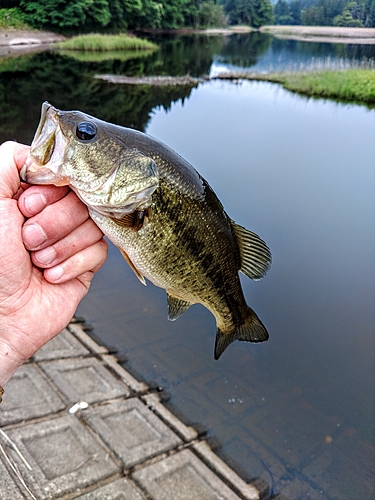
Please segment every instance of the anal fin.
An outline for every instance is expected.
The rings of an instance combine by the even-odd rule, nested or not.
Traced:
[[[176,320],[179,316],[183,314],[192,304],[189,302],[172,295],[171,294],[167,292],[168,317],[169,320],[172,321]]]
[[[138,270],[134,265],[125,251],[120,248],[119,249],[120,251],[125,260],[133,271],[142,284],[146,286],[147,284],[144,277]]]

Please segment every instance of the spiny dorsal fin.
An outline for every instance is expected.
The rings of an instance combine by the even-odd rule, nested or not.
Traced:
[[[241,257],[241,266],[240,271],[251,279],[260,279],[264,277],[271,265],[271,253],[265,242],[256,234],[237,224],[233,221],[231,221],[238,241]]]
[[[191,303],[179,298],[172,295],[167,292],[168,315],[168,319],[171,321],[175,320],[181,315],[192,305]]]
[[[138,270],[134,265],[125,251],[120,248],[119,249],[120,251],[126,261],[130,267],[134,272],[142,284],[146,286],[147,284],[144,277]]]
[[[256,343],[257,342],[262,342],[268,340],[269,336],[266,329],[254,311],[249,306],[248,311],[248,315],[244,324],[239,327],[229,331],[224,332],[219,329],[217,331],[214,354],[214,359],[218,360],[227,347],[236,340]]]

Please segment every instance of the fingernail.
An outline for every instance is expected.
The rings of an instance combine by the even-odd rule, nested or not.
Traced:
[[[46,235],[42,229],[39,225],[34,223],[25,224],[22,229],[22,235],[23,241],[25,245],[28,249],[32,249],[37,247],[43,243],[47,239]]]
[[[56,257],[56,252],[54,248],[50,246],[35,253],[35,257],[38,261],[40,263],[43,265],[47,265],[51,263]]]
[[[64,274],[64,270],[62,266],[57,266],[48,270],[48,276],[50,280],[55,281],[59,280],[63,275]]]
[[[29,213],[29,214],[34,215],[38,214],[40,212],[46,207],[47,203],[45,198],[42,194],[34,193],[36,194],[31,194],[26,196],[24,200],[24,203],[25,207]]]

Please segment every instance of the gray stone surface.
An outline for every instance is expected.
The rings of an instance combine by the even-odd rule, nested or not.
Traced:
[[[122,478],[109,484],[91,492],[81,496],[75,498],[78,500],[145,500],[145,498],[130,480]]]
[[[137,380],[126,370],[119,364],[115,356],[102,354],[101,357],[102,361],[113,371],[117,374],[120,379],[136,393],[145,393],[149,388],[147,384],[143,382]]]
[[[118,380],[95,358],[75,358],[71,359],[41,362],[40,366],[53,381],[63,394],[73,403],[81,401],[92,403],[120,397],[126,397],[130,395],[130,390]]]
[[[70,323],[68,326],[69,331],[70,331],[91,351],[95,354],[108,354],[108,350],[103,346],[98,345],[92,338],[87,335],[82,326],[78,323]]]
[[[257,485],[248,485],[213,452],[194,428],[183,424],[161,401],[158,395],[151,392],[147,384],[138,381],[118,364],[117,359],[87,336],[80,324],[74,323],[35,357],[34,361],[21,367],[7,384],[3,403],[0,408],[0,425],[10,425],[5,430],[10,442],[4,433],[0,437],[0,500],[21,500],[31,497],[21,483],[22,479],[37,500],[63,499],[100,500],[232,500],[257,499]],[[88,408],[72,415],[68,414],[68,409],[84,401],[88,404]],[[20,475],[16,479],[8,466],[15,463]],[[12,447],[11,441],[20,449],[21,458]],[[305,470],[307,474],[315,475],[313,469]]]
[[[193,445],[193,449],[201,456],[210,467],[213,470],[218,473],[221,477],[225,479],[228,484],[232,484],[235,489],[247,500],[259,500],[259,493],[257,489],[250,484],[248,484],[242,479],[222,460],[216,455],[204,440]]]
[[[60,334],[50,341],[37,352],[33,357],[37,361],[50,360],[62,358],[68,358],[78,356],[88,355],[91,353],[65,328]]]
[[[174,448],[183,442],[174,433],[143,404],[136,398],[117,401],[108,404],[89,408],[83,413],[83,417],[100,436],[105,443],[113,450],[127,468]]]
[[[113,475],[119,471],[119,467],[100,443],[76,417],[69,415],[8,430],[7,434],[17,446],[31,467],[32,471],[28,470],[13,451],[11,453],[30,489],[39,500],[54,499],[88,486]]]
[[[137,471],[133,474],[133,478],[139,483],[154,500],[240,500],[240,498],[231,490],[207,467],[189,450],[184,450],[178,453],[151,465],[145,467]]]
[[[46,379],[42,371],[35,365],[30,363],[21,366],[7,384],[0,411],[0,425],[5,425],[43,416],[56,412],[65,408],[66,404],[62,400],[56,393],[55,389]]]
[[[144,395],[142,399],[152,411],[156,413],[165,422],[172,428],[187,442],[193,441],[198,438],[198,432],[192,427],[186,425],[164,406],[160,401],[160,397],[155,393]]]
[[[1,460],[2,454],[0,451],[0,500],[24,500],[25,498],[17,487],[11,475]]]

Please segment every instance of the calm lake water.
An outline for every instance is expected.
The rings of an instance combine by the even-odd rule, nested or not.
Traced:
[[[0,69],[0,138],[30,142],[39,118],[40,104],[45,98],[61,109],[77,108],[106,120],[139,128],[167,143],[189,161],[209,181],[234,221],[258,233],[271,247],[274,262],[268,275],[258,283],[242,277],[246,298],[268,328],[270,341],[259,345],[235,342],[216,363],[213,359],[215,324],[212,314],[197,304],[174,323],[167,321],[165,292],[149,284],[143,287],[112,245],[104,268],[97,274],[90,292],[77,311],[94,326],[94,334],[129,358],[129,366],[148,381],[152,380],[171,395],[170,404],[190,422],[200,422],[221,442],[223,455],[233,461],[246,479],[261,477],[270,485],[273,494],[282,493],[290,500],[311,499],[363,500],[375,498],[374,488],[375,244],[375,111],[362,106],[302,98],[269,83],[245,82],[238,84],[216,81],[201,84],[196,88],[155,88],[111,85],[91,78],[96,73],[200,75],[246,67],[256,71],[321,67],[374,66],[375,47],[281,41],[263,34],[223,37],[200,36],[159,38],[160,52],[134,60],[79,61],[49,52],[5,62]]]

